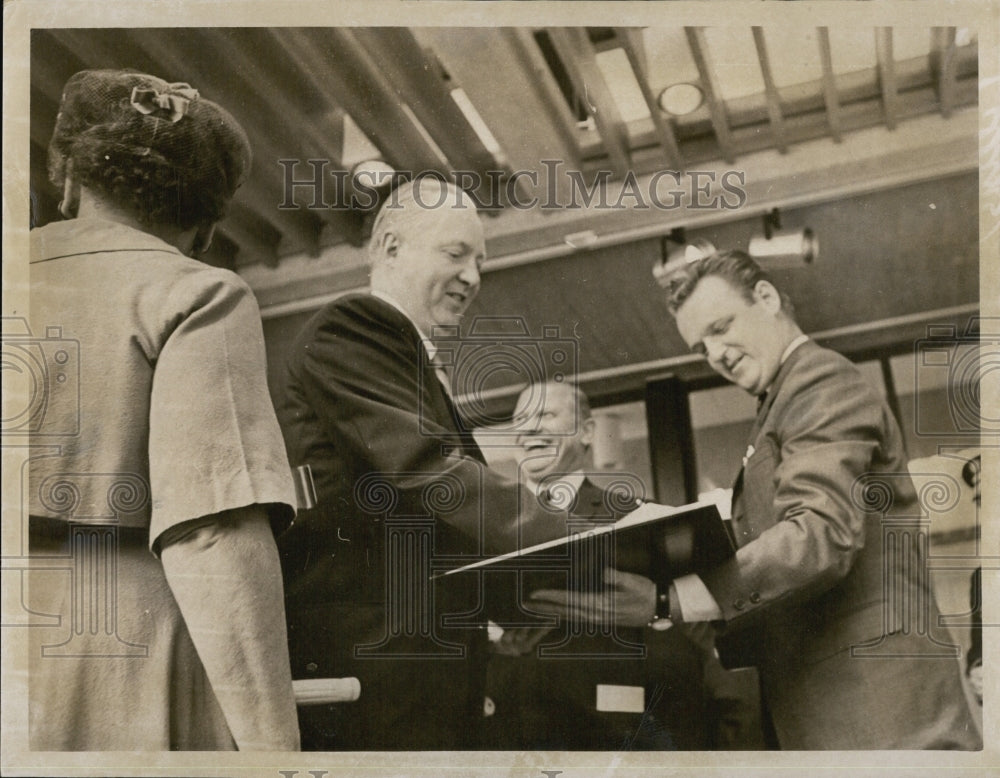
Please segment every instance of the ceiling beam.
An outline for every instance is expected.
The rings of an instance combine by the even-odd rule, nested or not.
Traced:
[[[295,129],[297,144],[304,157],[327,159],[332,167],[340,168],[344,133],[342,112],[333,103],[323,103],[306,106],[287,96],[282,84],[277,82],[268,64],[281,54],[263,30],[252,28],[234,31],[222,28],[192,30],[188,40],[187,55],[205,54],[200,72],[208,72],[213,62],[225,61],[241,83],[240,95],[247,103],[247,110],[241,114],[252,114],[260,119],[255,123],[266,137],[267,128],[298,119]]]
[[[685,31],[692,56],[697,68],[711,117],[712,124],[719,149],[724,160],[730,163],[734,162],[736,154],[732,142],[725,106],[714,70],[708,58],[708,50],[706,36],[702,27],[685,27]]]
[[[454,170],[485,171],[496,167],[496,162],[451,95],[451,88],[444,78],[439,64],[422,49],[409,29],[396,27],[356,28],[353,33],[379,65],[392,87],[398,101],[408,103],[418,119],[444,153]]]
[[[375,145],[394,168],[413,172],[436,171],[445,175],[449,174],[447,162],[430,144],[400,103],[389,81],[349,28],[272,28],[267,32],[278,41],[287,57],[293,60],[304,78],[321,94],[327,94],[348,113],[361,130]]]
[[[938,97],[942,116],[948,119],[954,107],[954,97],[957,68],[956,28],[952,27],[934,28],[934,35],[935,41],[932,53],[932,60],[936,65],[936,73]]]
[[[586,28],[574,27],[551,27],[546,30],[571,80],[574,90],[595,122],[605,150],[616,178],[624,178],[629,170],[630,160],[628,131],[612,93],[597,62],[595,49],[588,36]]]
[[[897,90],[893,49],[892,27],[880,27],[875,30],[877,64],[883,104],[886,127],[891,130],[895,129],[897,122]]]
[[[579,170],[581,162],[575,137],[573,119],[530,31],[522,28],[469,27],[456,34],[455,30],[433,27],[418,27],[413,30],[418,42],[431,48],[457,85],[463,89],[495,137],[511,170],[526,173],[518,178],[516,184],[525,203],[533,197],[546,198],[544,160],[553,160],[561,165],[560,178],[566,169]]]
[[[637,49],[642,40],[640,36],[633,36],[631,29],[621,28],[615,31],[628,59],[650,114],[660,145],[663,149],[666,163],[675,170],[684,170],[684,164],[670,120],[665,117],[649,84],[643,53]]]
[[[356,28],[353,33],[379,65],[394,90],[399,102],[406,103],[445,156],[452,171],[463,171],[463,181],[456,181],[465,188],[476,182],[473,192],[481,202],[500,208],[505,201],[501,196],[498,202],[493,189],[497,185],[491,176],[507,173],[485,144],[452,96],[452,90],[457,88],[433,53],[420,47],[410,29],[399,27]],[[464,177],[465,172],[472,173],[472,178]]]
[[[781,154],[787,153],[788,148],[779,96],[774,80],[767,52],[763,26],[754,26],[752,30],[755,45],[765,86],[765,92],[769,116],[775,144]]]
[[[849,133],[875,126],[884,126],[884,113],[880,97],[848,104],[841,109],[839,121],[843,132]],[[785,117],[786,136],[790,146],[829,136],[829,127],[825,111],[808,112]],[[932,86],[901,92],[897,104],[899,122],[937,112],[937,95]],[[733,144],[739,159],[748,154],[773,148],[770,137],[760,131],[766,118],[755,122],[743,121],[732,129]],[[694,135],[688,134],[679,140],[689,166],[719,160],[718,148],[711,134]],[[659,155],[654,151],[641,148],[633,151],[633,166],[636,173],[649,173],[660,169]],[[955,91],[955,105],[965,107],[977,104],[978,86],[976,80],[960,81]]]
[[[280,243],[280,234],[246,205],[239,202],[234,202],[228,214],[219,224],[218,231],[230,238],[239,248],[234,262],[238,266],[259,262],[268,267],[276,267],[279,262],[278,248]]]
[[[823,73],[822,82],[828,124],[832,138],[837,143],[841,143],[840,108],[836,79],[832,62],[832,53],[828,27],[819,27],[817,30],[819,47]]]

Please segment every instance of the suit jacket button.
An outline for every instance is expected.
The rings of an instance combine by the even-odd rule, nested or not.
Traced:
[[[737,598],[733,603],[733,607],[737,610],[743,610],[746,604],[742,598]]]
[[[315,662],[311,662],[306,665],[306,670],[309,672],[315,672],[318,670],[318,666]]]
[[[758,604],[761,600],[761,596],[759,592],[753,592],[749,595],[749,599],[752,604]]]

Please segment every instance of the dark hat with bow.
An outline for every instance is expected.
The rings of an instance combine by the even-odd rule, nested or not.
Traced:
[[[250,144],[243,129],[224,108],[200,96],[198,90],[185,83],[169,83],[152,75],[120,70],[89,70],[76,73],[66,82],[49,150],[49,172],[52,182],[61,187],[71,160],[74,176],[91,185],[100,180],[105,169],[157,168],[156,179],[176,179],[187,192],[204,192],[210,200],[222,202],[229,199],[247,175],[251,160]],[[219,218],[222,214],[205,214],[205,218]]]

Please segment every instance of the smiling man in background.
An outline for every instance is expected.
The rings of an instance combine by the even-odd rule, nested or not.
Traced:
[[[701,626],[698,636],[708,640],[697,643],[677,629],[614,628],[610,621],[597,629],[582,629],[565,621],[551,632],[517,628],[505,631],[489,664],[487,694],[495,704],[495,713],[487,722],[486,742],[490,747],[506,750],[664,750],[709,748],[711,735],[705,682],[706,663],[712,661],[711,630]],[[544,505],[569,511],[577,531],[618,519],[635,505],[635,496],[621,499],[592,481],[595,426],[588,397],[576,385],[549,382],[527,387],[520,394],[513,417],[519,432],[517,439],[520,473]],[[550,653],[538,654],[538,638]],[[530,586],[531,574],[524,575],[524,586]]]

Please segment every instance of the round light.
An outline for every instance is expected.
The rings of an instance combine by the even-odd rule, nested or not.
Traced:
[[[396,172],[394,168],[383,160],[375,159],[359,162],[352,170],[352,179],[367,188],[376,190],[389,187],[393,182]]]
[[[658,104],[663,111],[675,116],[683,116],[691,113],[700,107],[704,101],[704,93],[698,85],[691,83],[679,83],[668,86],[661,91],[658,98]]]

